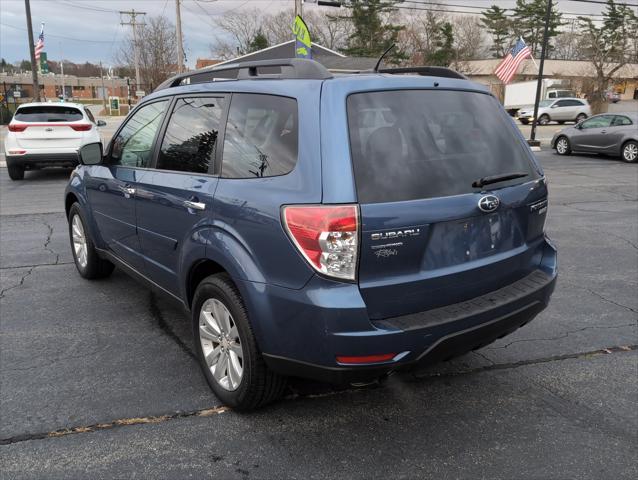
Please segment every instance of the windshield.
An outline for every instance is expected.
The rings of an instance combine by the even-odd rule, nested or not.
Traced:
[[[404,90],[400,91],[369,92],[350,95],[347,102],[348,118],[352,157],[359,202],[373,203],[448,196],[480,191],[480,187],[471,187],[476,179],[523,171],[527,177],[506,180],[492,184],[490,189],[523,183],[537,177],[527,151],[515,132],[510,120],[492,96],[480,93],[436,90]]]
[[[539,107],[549,107],[555,101],[553,100],[544,100],[539,102]],[[533,105],[529,108],[533,109]]]
[[[76,108],[64,106],[50,106],[35,106],[23,107],[17,110],[15,114],[15,119],[24,122],[65,122],[82,120],[83,118],[81,111]]]

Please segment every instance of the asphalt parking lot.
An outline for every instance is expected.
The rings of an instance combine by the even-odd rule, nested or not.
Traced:
[[[638,409],[638,167],[598,156],[559,157],[549,151],[537,153],[549,178],[551,196],[547,231],[559,248],[560,277],[551,305],[535,321],[495,344],[452,361],[412,374],[396,374],[379,386],[343,390],[296,380],[282,401],[249,415],[226,410],[209,390],[193,357],[187,317],[180,311],[117,270],[108,280],[88,282],[79,277],[72,262],[61,196],[69,170],[28,172],[24,181],[11,183],[4,167],[0,172],[0,478],[475,478],[506,479],[637,478]]]

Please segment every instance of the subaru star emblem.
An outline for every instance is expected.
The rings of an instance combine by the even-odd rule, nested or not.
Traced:
[[[491,212],[497,209],[500,203],[499,198],[494,195],[487,195],[480,198],[478,205],[479,209],[484,212]]]

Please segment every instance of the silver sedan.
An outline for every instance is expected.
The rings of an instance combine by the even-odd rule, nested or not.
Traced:
[[[574,152],[596,153],[619,156],[625,161],[631,163],[638,162],[638,112],[625,113],[602,114],[593,116],[575,125],[561,129],[554,134],[551,145],[559,155],[568,155]]]

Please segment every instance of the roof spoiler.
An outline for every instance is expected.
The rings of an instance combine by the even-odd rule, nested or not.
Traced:
[[[432,66],[416,66],[414,67],[383,68],[378,70],[379,73],[398,74],[408,74],[415,73],[422,76],[432,76],[450,78],[468,80],[466,76],[456,71],[446,67]]]
[[[242,62],[208,67],[190,72],[182,73],[170,78],[158,86],[155,91],[192,83],[204,83],[219,80],[229,80],[233,77],[216,77],[215,74],[223,72],[228,73],[236,72],[234,79],[238,80],[247,79],[262,79],[266,78],[289,79],[317,79],[322,80],[332,78],[332,74],[321,64],[313,60],[297,58],[282,59]],[[271,70],[277,67],[281,69],[279,73],[259,71],[265,69]]]

